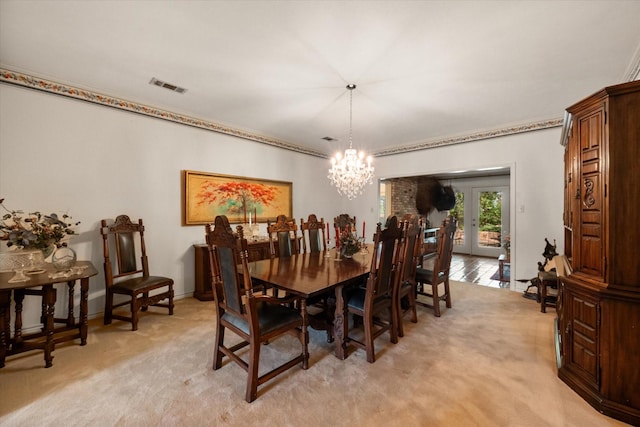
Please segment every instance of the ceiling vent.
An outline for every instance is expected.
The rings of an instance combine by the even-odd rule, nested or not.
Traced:
[[[187,91],[187,89],[165,82],[159,80],[154,77],[150,80],[149,84],[155,85],[164,88],[171,90],[178,93],[183,94]]]
[[[337,139],[335,138],[333,138],[329,136],[326,136],[322,138],[324,140],[328,142],[337,141]]]

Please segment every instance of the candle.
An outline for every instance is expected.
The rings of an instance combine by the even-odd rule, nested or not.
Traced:
[[[252,214],[253,213],[249,212],[249,226],[253,225],[252,224]]]
[[[254,219],[256,222],[257,224],[257,208],[254,207]]]
[[[242,223],[246,224],[247,222],[247,218],[246,205],[243,205],[244,213],[244,222]]]
[[[364,240],[365,237],[365,221],[363,221],[362,230],[362,236]]]
[[[327,233],[326,238],[327,242],[331,241],[330,240],[330,230],[329,223],[326,224]]]
[[[336,247],[338,250],[340,246],[339,233],[340,235],[338,226],[337,228],[336,226],[335,231]]]

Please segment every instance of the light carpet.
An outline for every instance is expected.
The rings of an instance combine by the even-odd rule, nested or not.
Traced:
[[[105,327],[98,318],[91,321],[87,346],[66,343],[55,348],[53,367],[45,370],[41,351],[8,357],[6,367],[0,370],[0,426],[244,426],[248,425],[293,426],[617,426],[627,425],[598,413],[556,376],[553,334],[554,313],[540,313],[538,305],[509,290],[453,282],[452,286],[453,308],[443,308],[442,318],[434,317],[431,310],[419,308],[417,325],[405,321],[405,336],[394,346],[385,334],[376,340],[377,362],[368,364],[363,351],[352,349],[344,362],[335,358],[323,332],[310,330],[310,367],[306,371],[296,367],[258,388],[258,399],[250,404],[244,401],[246,373],[228,360],[220,370],[213,372],[214,304],[190,298],[177,301],[174,316],[150,311],[142,314],[138,331],[131,333],[129,325],[118,321]],[[269,368],[283,351],[300,348],[288,336],[263,346],[261,371]]]

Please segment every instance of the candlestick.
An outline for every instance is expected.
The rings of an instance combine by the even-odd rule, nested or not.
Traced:
[[[252,214],[253,213],[249,212],[249,224],[250,228],[252,224]]]

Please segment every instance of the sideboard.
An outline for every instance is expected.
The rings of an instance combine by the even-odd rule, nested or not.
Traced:
[[[194,297],[202,301],[210,301],[214,299],[213,292],[211,286],[211,275],[209,265],[207,246],[206,244],[194,244],[194,254],[195,282]],[[261,240],[248,242],[248,258],[249,262],[270,258],[270,244],[269,240]],[[274,245],[276,252],[278,244]],[[299,241],[302,238],[298,236]]]

